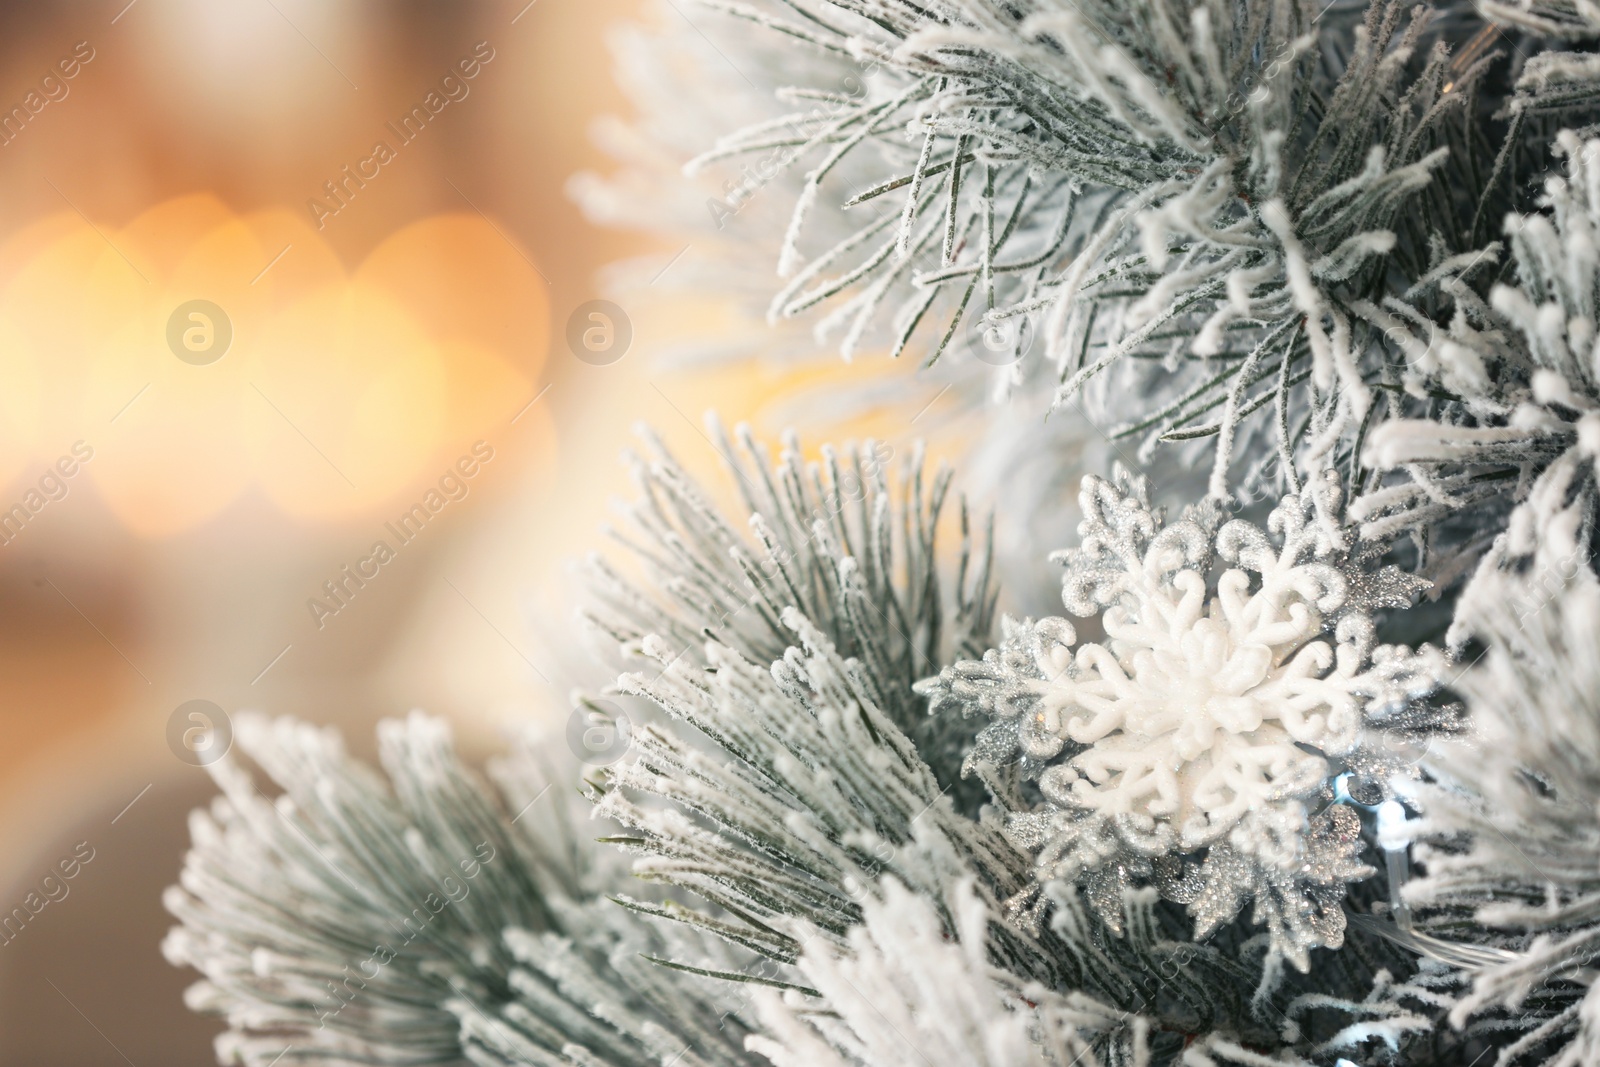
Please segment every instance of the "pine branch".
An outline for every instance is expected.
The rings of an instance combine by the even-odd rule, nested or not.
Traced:
[[[216,1040],[219,1059],[231,1063],[454,1064],[468,1057],[479,1063],[631,1065],[685,1051],[681,1063],[723,1067],[750,1062],[741,1047],[749,1022],[726,1011],[712,990],[664,980],[639,953],[688,955],[732,968],[738,963],[714,941],[666,937],[633,921],[594,892],[601,874],[574,844],[565,801],[544,794],[561,786],[543,777],[526,752],[505,773],[519,816],[459,763],[443,723],[417,715],[380,726],[380,753],[388,780],[346,756],[336,734],[287,720],[236,719],[236,742],[284,792],[268,800],[232,753],[208,767],[224,794],[190,820],[194,841],[180,882],[164,899],[179,921],[162,946],[169,960],[204,974],[185,997],[192,1008],[226,1017],[230,1029]]]

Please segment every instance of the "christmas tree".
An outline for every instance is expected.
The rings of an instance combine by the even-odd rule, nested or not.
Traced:
[[[579,773],[530,736],[482,774],[462,764],[442,723],[417,715],[380,730],[381,772],[349,758],[334,733],[286,720],[242,719],[169,905],[168,959],[200,971],[190,1006],[226,1018],[225,1063],[724,1065],[1547,1065],[1600,1064],[1600,586],[1593,567],[1600,390],[1600,7],[1583,0],[1419,4],[1339,0],[763,0],[707,4],[617,36],[617,69],[637,114],[605,131],[617,170],[572,183],[593,218],[709,249],[673,281],[730,309],[721,358],[901,360],[903,372],[823,401],[844,411],[944,397],[927,427],[962,442],[964,476],[871,441],[814,449],[708,425],[731,484],[705,488],[646,433],[623,556],[590,560],[583,618],[601,650],[574,707],[595,730],[628,731],[620,758]]]

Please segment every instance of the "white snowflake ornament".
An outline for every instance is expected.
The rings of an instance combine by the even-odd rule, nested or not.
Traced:
[[[1373,609],[1406,607],[1428,583],[1377,561],[1382,547],[1362,542],[1343,524],[1338,478],[1328,476],[1314,495],[1284,497],[1263,529],[1242,519],[1223,523],[1215,505],[1202,503],[1170,526],[1149,506],[1146,484],[1119,470],[1114,483],[1090,476],[1082,487],[1081,546],[1055,557],[1067,567],[1063,601],[1074,615],[1099,615],[1105,639],[1082,645],[1068,620],[1005,621],[1003,646],[921,685],[938,709],[950,703],[993,716],[967,761],[1009,809],[1008,830],[1015,843],[1036,852],[1036,880],[1080,882],[1107,923],[1119,925],[1124,891],[1148,880],[1192,909],[1200,938],[1229,921],[1253,898],[1255,922],[1267,924],[1273,950],[1305,970],[1309,948],[1342,943],[1344,884],[1372,873],[1360,860],[1360,819],[1350,807],[1333,802],[1332,779],[1347,770],[1375,798],[1404,762],[1396,743],[1448,725],[1456,712],[1427,702],[1437,685],[1438,653],[1376,645]],[[1022,911],[1044,899],[1036,893],[1014,903]]]

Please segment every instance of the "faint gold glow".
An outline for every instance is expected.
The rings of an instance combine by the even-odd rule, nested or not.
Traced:
[[[300,214],[284,208],[238,215],[209,194],[167,199],[120,228],[98,227],[69,211],[34,223],[0,246],[0,408],[0,479],[12,479],[82,438],[96,449],[86,469],[108,506],[130,530],[146,536],[164,536],[204,522],[253,489],[287,513],[310,521],[371,514],[456,452],[503,423],[530,399],[546,354],[549,298],[537,270],[488,222],[473,214],[424,218],[390,236],[350,271]],[[215,302],[230,319],[234,338],[224,357],[204,367],[185,363],[167,345],[167,321],[178,305],[196,298]]]

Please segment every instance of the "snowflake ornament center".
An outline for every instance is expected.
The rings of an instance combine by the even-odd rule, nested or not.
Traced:
[[[1297,747],[1304,743],[1336,755],[1353,743],[1360,713],[1356,702],[1331,672],[1336,656],[1326,641],[1314,639],[1323,625],[1316,612],[1287,611],[1276,591],[1265,587],[1251,597],[1215,598],[1201,606],[1204,589],[1184,580],[1169,588],[1149,588],[1138,613],[1113,605],[1104,614],[1108,643],[1086,645],[1069,659],[1059,647],[1050,654],[1037,710],[1023,730],[1023,748],[1036,758],[1050,758],[1072,743],[1084,750],[1044,772],[1040,784],[1047,796],[1063,805],[1147,824],[1165,819],[1179,829],[1185,847],[1200,847],[1231,828],[1254,804],[1273,801],[1326,774],[1326,761]],[[1218,585],[1238,591],[1248,588],[1247,575],[1232,569]]]
[[[1236,642],[1227,625],[1207,617],[1164,646],[1140,650],[1132,656],[1133,683],[1149,697],[1131,702],[1125,729],[1152,738],[1170,733],[1175,754],[1183,760],[1193,760],[1209,750],[1217,730],[1237,735],[1257,730],[1271,711],[1250,693],[1266,680],[1274,657],[1272,648],[1256,642]]]

